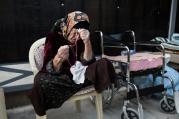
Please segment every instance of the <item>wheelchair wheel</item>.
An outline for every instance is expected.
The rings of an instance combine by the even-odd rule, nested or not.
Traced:
[[[139,116],[137,111],[131,108],[127,108],[126,113],[127,111],[127,115],[129,119],[139,119]],[[122,112],[121,117],[121,119],[127,119],[127,118],[124,113],[125,112]]]
[[[110,105],[112,101],[114,92],[114,89],[112,85],[108,86],[102,93],[102,99],[103,109],[107,109]],[[91,96],[91,99],[92,103],[96,104],[95,103],[95,97]]]
[[[160,102],[160,107],[163,111],[168,113],[172,113],[176,110],[175,107],[175,103],[173,98],[171,97],[167,97],[168,106],[164,100],[164,97]]]

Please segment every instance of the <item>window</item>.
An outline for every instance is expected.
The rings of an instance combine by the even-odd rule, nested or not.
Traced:
[[[169,25],[168,38],[170,43],[174,44],[179,45],[179,13],[177,13],[177,7],[179,7],[178,2],[177,4],[177,0],[172,0],[171,4],[170,19]]]

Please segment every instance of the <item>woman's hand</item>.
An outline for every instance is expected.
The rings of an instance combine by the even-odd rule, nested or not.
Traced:
[[[79,35],[80,33],[80,38],[83,40],[84,44],[88,42],[90,39],[90,34],[89,30],[83,29],[78,29]]]
[[[69,56],[69,46],[67,45],[63,45],[65,46],[61,46],[58,50],[58,51],[53,60],[53,66],[56,71],[58,71],[60,68],[64,60],[67,60]]]
[[[67,45],[63,45],[65,46],[61,46],[58,50],[57,54],[58,58],[62,58],[63,61],[68,59],[69,55],[69,46]]]

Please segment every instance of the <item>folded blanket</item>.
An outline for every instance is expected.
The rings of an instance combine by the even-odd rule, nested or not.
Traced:
[[[153,78],[152,74],[151,74],[147,76],[143,76],[135,77],[134,79],[134,83],[138,85],[140,89],[141,88],[151,87],[153,84]],[[178,72],[174,69],[168,66],[166,66],[166,71],[167,71],[164,75],[171,78],[174,82],[174,86],[176,87],[174,87],[176,91],[179,91],[179,72]],[[173,96],[173,90],[171,84],[171,83],[168,79],[164,79],[164,88],[168,90],[166,90],[167,95]],[[155,80],[154,85],[158,85],[162,83],[161,82],[162,79],[159,75]]]
[[[168,71],[163,75],[166,76],[172,79],[174,82],[175,88],[178,84],[179,86],[179,72],[178,72],[174,69],[168,66],[167,65],[165,70]],[[171,88],[172,87],[170,81],[166,79],[164,81],[164,87],[167,88]],[[154,84],[157,84],[155,85],[160,84],[161,84],[161,79],[163,79],[159,76],[158,76],[155,81]]]
[[[161,53],[159,52],[141,52],[143,53],[139,52],[141,53],[136,53],[130,56],[130,71],[138,71],[150,69],[161,67],[163,63],[163,57]],[[123,62],[127,62],[127,56],[110,56],[104,55],[101,57],[105,58],[110,59],[108,60]]]

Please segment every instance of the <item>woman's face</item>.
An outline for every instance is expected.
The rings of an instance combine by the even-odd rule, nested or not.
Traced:
[[[80,37],[79,33],[77,29],[73,28],[70,33],[68,37],[67,38],[68,41],[73,44],[80,39]]]

